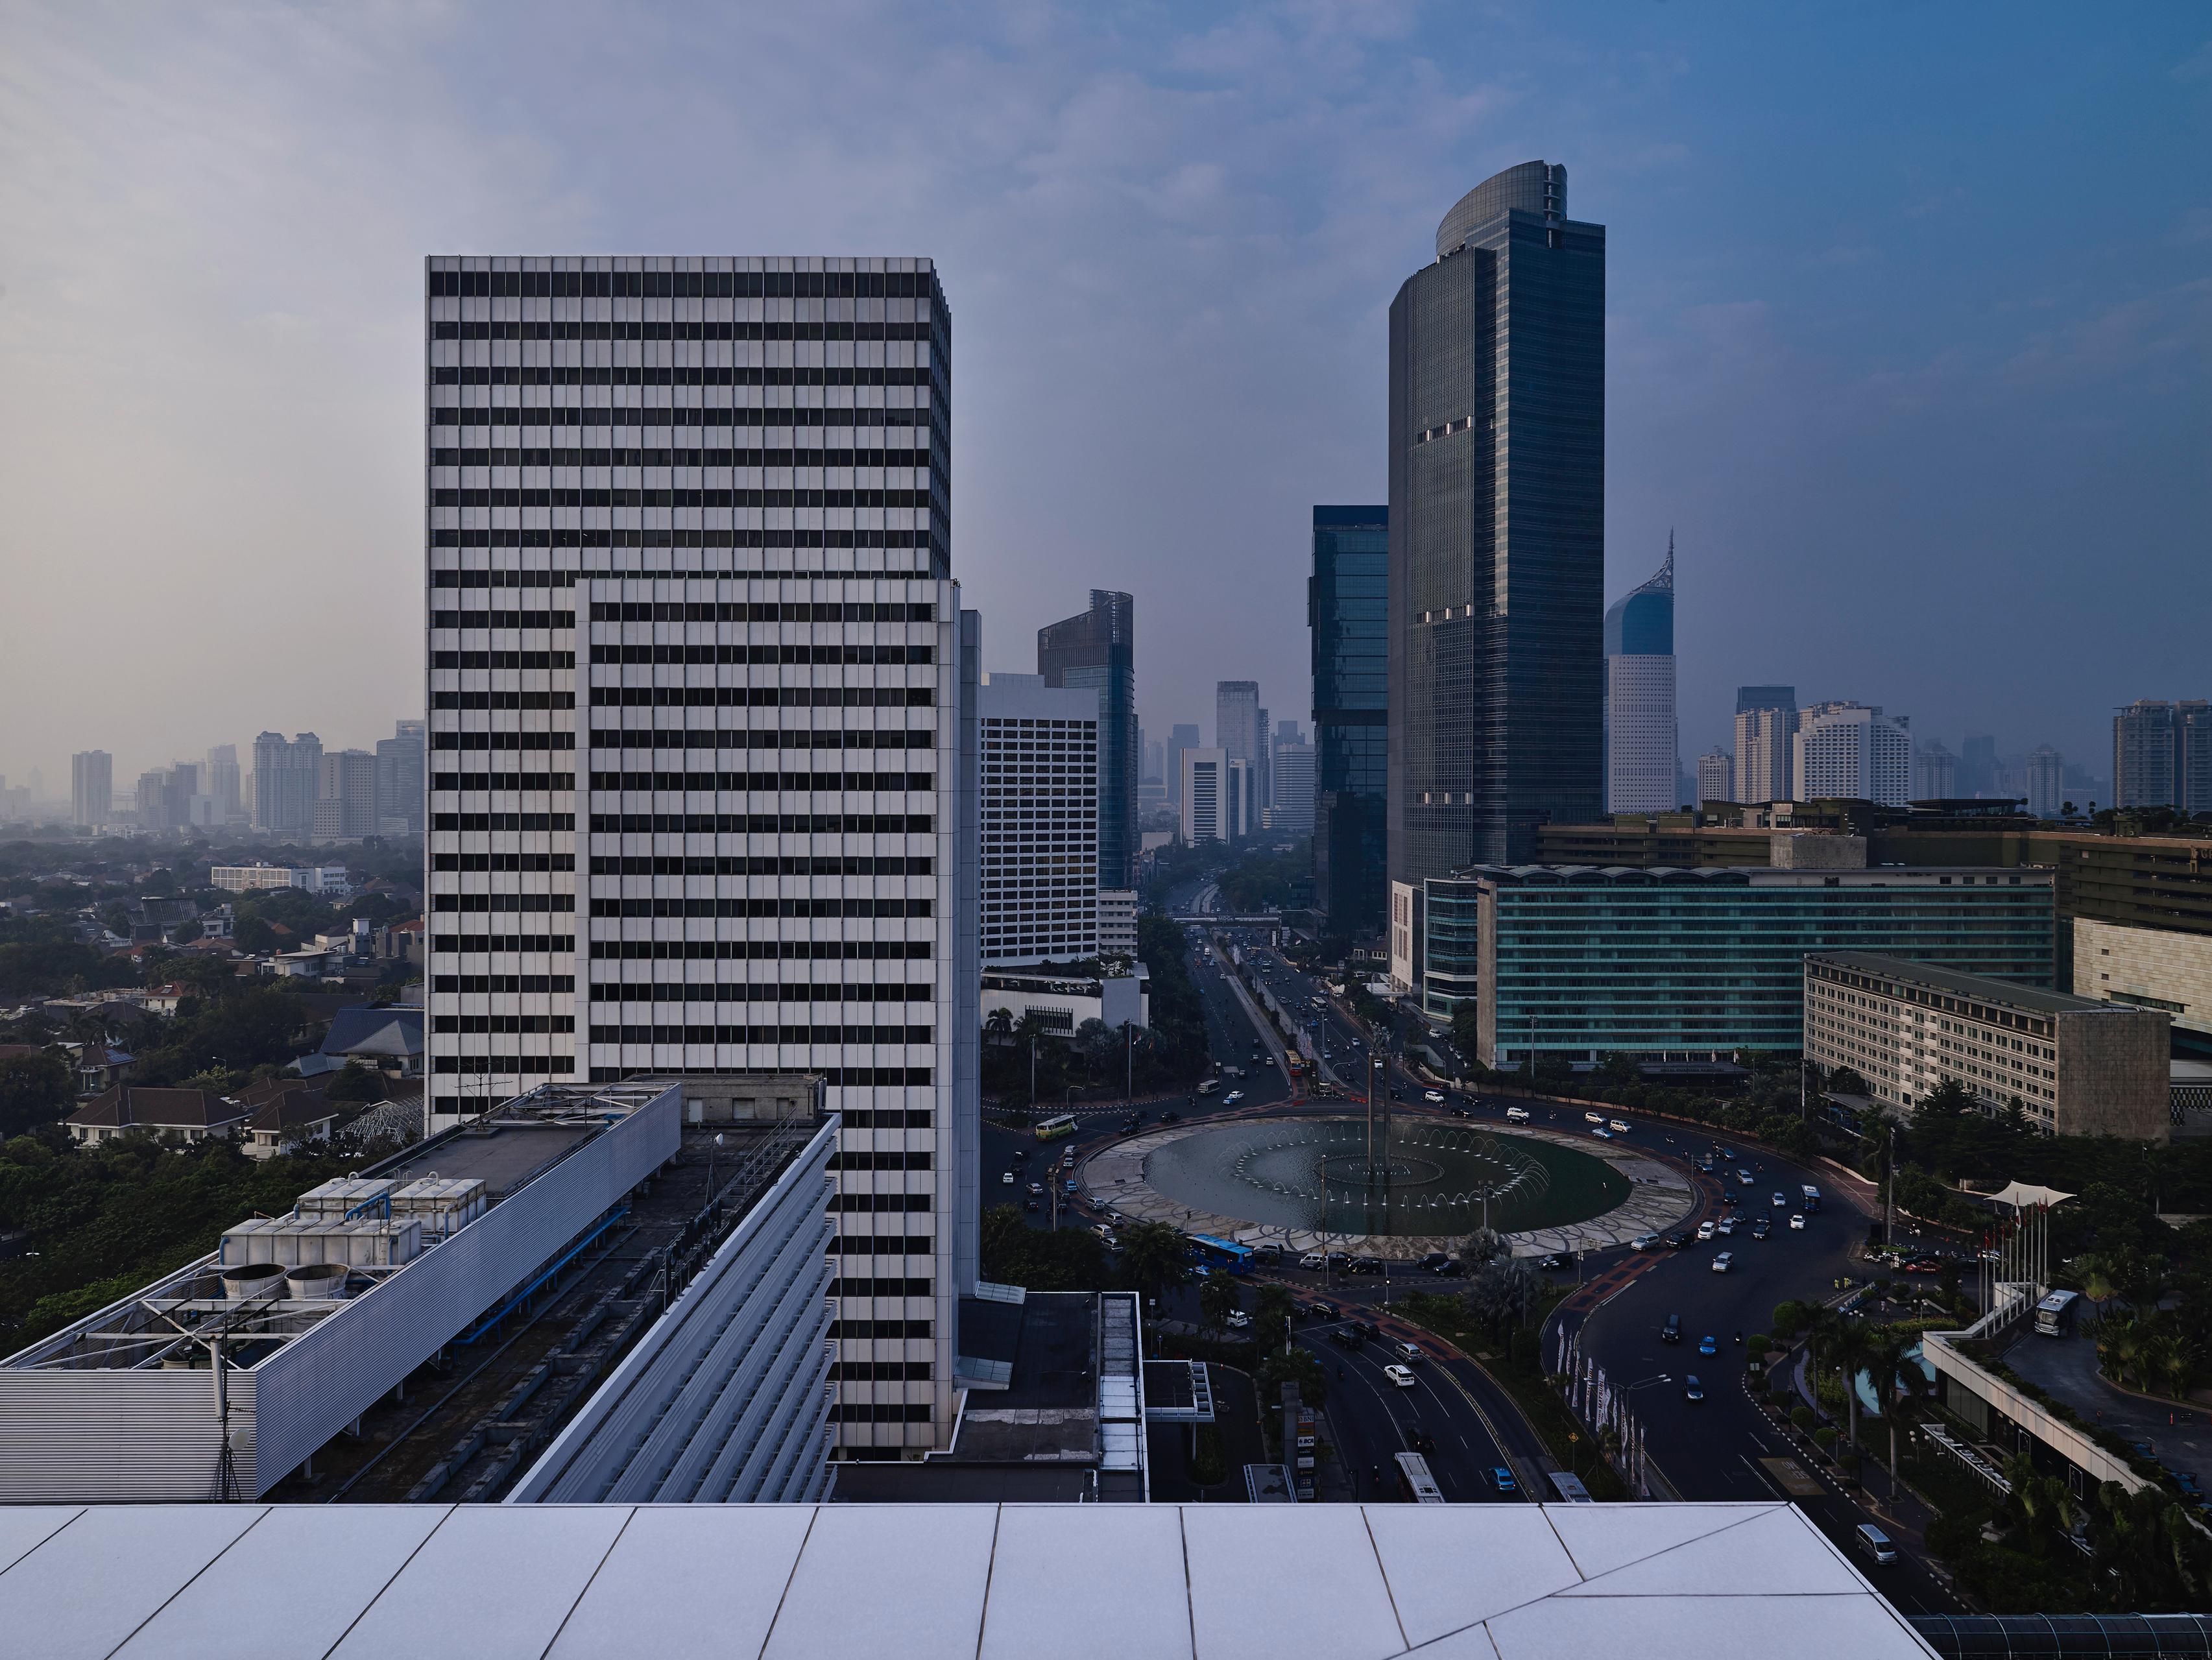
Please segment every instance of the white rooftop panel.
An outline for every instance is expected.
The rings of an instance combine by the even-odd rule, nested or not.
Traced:
[[[1865,1584],[1834,1548],[1794,1510],[1759,1511],[1738,1519],[1723,1530],[1660,1552],[1589,1580],[1565,1594],[1579,1596],[1634,1596],[1663,1595],[1741,1596],[1752,1589],[1762,1595],[1854,1595],[1864,1592]]]
[[[434,1505],[303,1506],[276,1513],[246,1533],[143,1626],[119,1651],[120,1660],[228,1660],[247,1654],[258,1660],[320,1660],[392,1578],[445,1516]],[[267,1596],[268,1587],[281,1582],[292,1588],[281,1603]]]
[[[999,1508],[991,1505],[824,1505],[818,1510],[763,1660],[814,1660],[817,1657],[877,1660],[896,1655],[902,1660],[975,1660]],[[1067,1564],[1063,1577],[1073,1578],[1080,1565]]]
[[[48,1538],[81,1512],[81,1507],[74,1505],[32,1505],[15,1507],[0,1506],[0,1572]]]
[[[1171,1506],[1097,1505],[1010,1505],[1003,1507],[994,1560],[989,1607],[978,1660],[1031,1660],[1048,1653],[1061,1660],[1188,1660],[1192,1654],[1188,1598],[1185,1578],[1182,1512]]]
[[[1182,1510],[1197,1652],[1203,1660],[1344,1660],[1396,1653],[1403,1645],[1400,1628],[1361,1511],[1352,1505],[1187,1506]]]
[[[444,1507],[445,1518],[428,1541],[332,1651],[334,1660],[484,1660],[487,1656],[537,1656],[545,1651],[631,1514],[623,1507],[459,1505]]]
[[[1773,1505],[1722,1504],[1650,1505],[1549,1505],[1542,1509],[1583,1578],[1592,1578],[1686,1541],[1718,1532]]]
[[[1711,1660],[1714,1656],[1784,1647],[1792,1660],[1923,1660],[1934,1652],[1883,1602],[1863,1592],[1860,1596],[1800,1599],[1750,1595],[1728,1598],[1693,1596],[1638,1598],[1631,1602],[1591,1598],[1550,1598],[1493,1619],[1486,1628],[1498,1660],[1593,1660],[1593,1657],[1632,1654],[1638,1660]],[[1455,1649],[1455,1639],[1424,1652],[1423,1660],[1492,1659],[1478,1642]]]
[[[1410,1643],[1424,1643],[1581,1582],[1572,1562],[1548,1526],[1531,1526],[1531,1506],[1468,1503],[1447,1506],[1373,1505],[1365,1508],[1366,1519],[1398,1614]]]
[[[258,1506],[123,1505],[91,1508],[20,1559],[0,1579],[0,1632],[9,1651],[45,1660],[100,1660],[265,1512]]]
[[[809,1506],[702,1505],[639,1507],[561,1631],[549,1660],[689,1660],[689,1657],[754,1657],[760,1653],[816,1512]],[[671,1585],[712,1586],[709,1596],[670,1596]]]

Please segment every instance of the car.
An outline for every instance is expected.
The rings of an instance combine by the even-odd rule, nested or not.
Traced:
[[[1227,1315],[1225,1323],[1231,1329],[1243,1329],[1251,1326],[1252,1316],[1243,1310],[1233,1310]]]
[[[1316,1299],[1307,1307],[1310,1316],[1316,1319],[1335,1320],[1341,1316],[1341,1309],[1331,1301]]]
[[[1490,1472],[1491,1477],[1498,1491],[1503,1493],[1517,1493],[1517,1482],[1510,1471],[1504,1467],[1493,1467]]]
[[[1380,1328],[1373,1322],[1363,1320],[1355,1320],[1348,1323],[1352,1329],[1364,1339],[1372,1341],[1381,1341],[1382,1334]]]
[[[1702,1402],[1705,1398],[1704,1391],[1699,1379],[1694,1373],[1685,1377],[1685,1395],[1687,1401],[1693,1402]]]
[[[1419,1265],[1423,1270],[1433,1274],[1443,1274],[1450,1265],[1453,1259],[1445,1252],[1431,1252],[1425,1255]]]
[[[1530,1114],[1526,1109],[1517,1106],[1510,1106],[1506,1109],[1505,1116],[1510,1122],[1526,1122],[1530,1121]]]
[[[1710,1241],[1715,1237],[1717,1228],[1717,1224],[1715,1220],[1709,1219],[1699,1223],[1697,1231],[1697,1236],[1699,1241]]]
[[[1417,1386],[1417,1380],[1413,1372],[1408,1367],[1393,1363],[1383,1367],[1383,1374],[1390,1383],[1400,1388],[1410,1389]]]
[[[1401,1341],[1394,1345],[1393,1352],[1401,1362],[1410,1365],[1420,1363],[1426,1359],[1425,1353],[1417,1343]]]
[[[1659,1335],[1661,1341],[1679,1343],[1681,1340],[1681,1330],[1680,1316],[1677,1313],[1669,1315]]]
[[[1443,1104],[1445,1098],[1441,1091],[1431,1089],[1425,1091],[1423,1098],[1425,1102],[1431,1104]]]
[[[1405,1431],[1408,1450],[1425,1456],[1436,1452],[1436,1444],[1433,1435],[1419,1426],[1410,1426]]]
[[[1791,1213],[1788,1219],[1788,1227],[1793,1231],[1803,1231],[1806,1225],[1804,1216],[1799,1213]]]
[[[1037,1198],[1030,1197],[1025,1201],[1024,1208],[1027,1212],[1035,1213],[1041,1210],[1041,1202]]]
[[[1224,1098],[1224,1104],[1235,1105],[1246,1098],[1245,1092],[1240,1090],[1236,1090],[1229,1092]]]
[[[1608,1140],[1613,1139],[1612,1132],[1601,1125],[1591,1129],[1590,1133],[1595,1138]]]
[[[1029,1184],[1028,1191],[1032,1195],[1042,1195],[1045,1190],[1043,1183],[1036,1182],[1033,1182]]]
[[[1352,1274],[1380,1275],[1385,1274],[1385,1266],[1381,1259],[1370,1256],[1361,1256],[1352,1260],[1346,1267],[1346,1272]]]
[[[1717,1352],[1717,1338],[1710,1334],[1702,1338],[1698,1346],[1698,1353],[1702,1355],[1715,1355]]]
[[[1616,1134],[1623,1134],[1630,1133],[1632,1128],[1628,1122],[1617,1119],[1608,1119],[1607,1127]]]
[[[1668,1250],[1682,1250],[1691,1242],[1691,1237],[1688,1233],[1678,1231],[1666,1235],[1663,1242]]]
[[[1763,1219],[1752,1225],[1751,1237],[1755,1240],[1764,1240],[1771,1237],[1771,1228],[1769,1222]]]
[[[1323,1269],[1327,1265],[1327,1259],[1321,1251],[1308,1251],[1299,1257],[1298,1267],[1303,1269],[1314,1270]]]
[[[1463,1263],[1456,1259],[1452,1259],[1431,1271],[1440,1277],[1465,1277],[1467,1270]]]
[[[1733,1264],[1732,1253],[1725,1251],[1717,1254],[1711,1264],[1711,1272],[1724,1273],[1731,1270]]]
[[[1773,1208],[1785,1208],[1787,1201],[1784,1194],[1778,1191],[1771,1195],[1771,1203]]]
[[[1604,1115],[1593,1111],[1586,1111],[1583,1116],[1586,1122],[1594,1125],[1602,1125],[1605,1122]]]
[[[1632,1250],[1644,1251],[1656,1249],[1661,1243],[1660,1236],[1651,1233],[1644,1233],[1633,1237],[1630,1243]]]
[[[1171,1124],[1180,1122],[1180,1115],[1173,1111],[1162,1112],[1161,1122],[1165,1124]]]
[[[1017,1173],[1010,1170],[1002,1173],[1001,1180],[1003,1184],[1012,1185],[1017,1182]]]
[[[1739,1184],[1747,1187],[1753,1185],[1753,1177],[1748,1171],[1740,1169],[1735,1173]]]
[[[1568,1265],[1559,1254],[1545,1254],[1538,1259],[1536,1266],[1539,1270],[1548,1271],[1556,1271],[1563,1269]]]
[[[1716,1233],[1723,1236],[1731,1236],[1735,1231],[1736,1219],[1732,1214],[1721,1218],[1716,1225]]]

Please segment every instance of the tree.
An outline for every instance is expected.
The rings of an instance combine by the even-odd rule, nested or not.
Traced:
[[[1462,1000],[1454,1009],[1449,1027],[1451,1039],[1469,1069],[1469,1075],[1473,1077],[1482,1066],[1480,1059],[1480,1012],[1477,1000],[1470,998]]]
[[[2012,1487],[2008,1507],[2032,1554],[2048,1556],[2058,1543],[2069,1537],[2083,1517],[2082,1508],[2063,1480],[2038,1474],[2028,1454],[2021,1451],[2006,1462],[2005,1475]]]
[[[1904,1416],[1908,1401],[1916,1402],[1921,1392],[1921,1377],[1917,1365],[1905,1358],[1918,1340],[1915,1335],[1893,1327],[1882,1327],[1869,1335],[1865,1358],[1888,1432],[1889,1447],[1888,1467],[1893,1489],[1898,1478],[1899,1420]]]
[[[1285,1346],[1291,1345],[1290,1323],[1294,1316],[1296,1303],[1286,1286],[1271,1282],[1261,1286],[1255,1300],[1254,1319],[1262,1347],[1273,1347],[1277,1333],[1282,1333]]]
[[[1102,1019],[1092,1018],[1085,1019],[1077,1028],[1073,1038],[1075,1048],[1095,1070],[1102,1068],[1108,1059],[1119,1059],[1122,1043],[1121,1036]]]
[[[1121,1265],[1123,1274],[1148,1300],[1158,1298],[1170,1286],[1180,1285],[1188,1278],[1188,1243],[1176,1230],[1164,1223],[1142,1221],[1121,1232]]]
[[[381,1101],[386,1096],[386,1083],[381,1074],[356,1060],[349,1060],[338,1075],[330,1080],[324,1091],[328,1101],[349,1103]]]
[[[1826,1361],[1838,1369],[1844,1386],[1847,1414],[1847,1438],[1856,1446],[1860,1400],[1856,1385],[1856,1375],[1866,1365],[1872,1353],[1872,1343],[1863,1322],[1847,1315],[1828,1327],[1822,1347]]]
[[[33,1054],[0,1060],[0,1139],[14,1136],[57,1121],[66,1115],[73,1102],[76,1076],[64,1051],[50,1047]]]
[[[1268,1350],[1255,1373],[1262,1413],[1279,1404],[1281,1386],[1285,1382],[1297,1383],[1302,1402],[1316,1408],[1326,1407],[1328,1390],[1326,1372],[1319,1359],[1310,1350],[1295,1345],[1285,1349]]]
[[[1241,1309],[1241,1301],[1234,1286],[1224,1274],[1217,1273],[1210,1274],[1199,1284],[1199,1300],[1201,1328],[1210,1335],[1218,1335],[1228,1326],[1230,1316]]]

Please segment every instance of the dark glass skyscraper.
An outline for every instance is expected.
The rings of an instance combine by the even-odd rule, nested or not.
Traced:
[[[1538,824],[1593,820],[1602,812],[1605,230],[1565,218],[1565,169],[1537,161],[1507,169],[1468,193],[1438,228],[1436,262],[1407,280],[1391,306],[1389,324],[1389,878],[1414,883],[1476,862],[1531,860]]]
[[[1387,602],[1389,555],[1387,507],[1316,506],[1313,510],[1313,571],[1308,585],[1316,755],[1314,843],[1316,905],[1328,916],[1330,931],[1357,938],[1381,933],[1385,914],[1389,659]]]
[[[1100,692],[1098,885],[1105,890],[1133,887],[1133,865],[1139,845],[1138,818],[1140,752],[1133,678],[1133,601],[1128,593],[1092,589],[1087,611],[1039,629],[1037,654],[1038,672],[1048,687],[1091,688]]]

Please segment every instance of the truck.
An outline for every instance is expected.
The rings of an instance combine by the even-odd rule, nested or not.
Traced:
[[[2035,1311],[2035,1330],[2040,1335],[2063,1336],[2068,1334],[2073,1310],[2081,1293],[2071,1290],[2052,1291],[2038,1303]]]
[[[1210,1079],[1200,1082],[1196,1086],[1196,1093],[1200,1096],[1211,1095],[1219,1088],[1219,1079]]]

